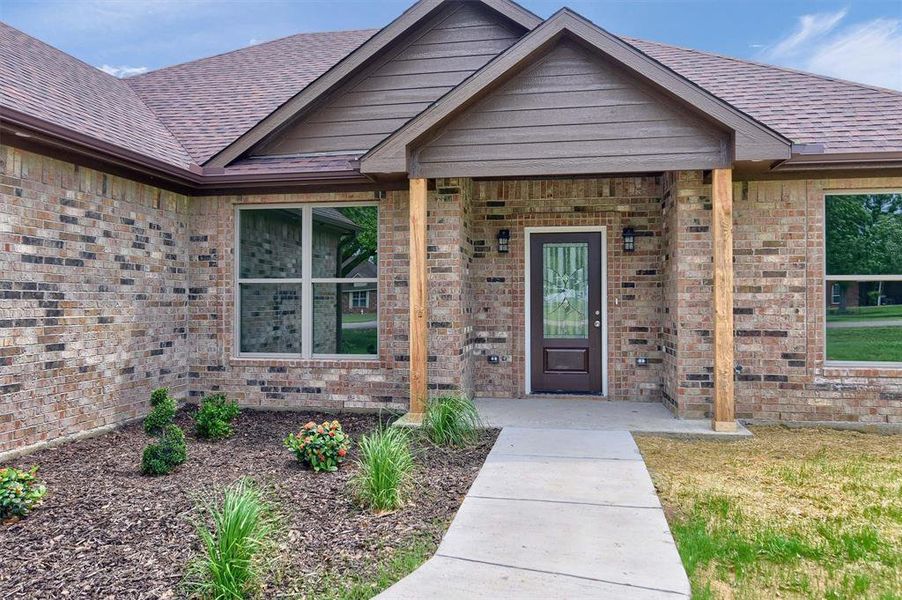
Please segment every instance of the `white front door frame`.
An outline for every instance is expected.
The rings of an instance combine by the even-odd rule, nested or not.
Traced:
[[[524,227],[524,234],[525,308],[524,312],[525,328],[525,337],[524,341],[525,351],[525,392],[528,396],[532,391],[531,372],[531,334],[530,311],[530,240],[532,234],[549,233],[599,233],[601,240],[601,263],[600,267],[602,304],[601,311],[602,341],[601,348],[602,396],[608,397],[608,311],[606,226],[559,226],[555,227]]]

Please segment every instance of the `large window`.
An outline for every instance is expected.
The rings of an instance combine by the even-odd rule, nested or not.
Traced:
[[[826,308],[826,359],[830,361],[875,363],[879,362],[902,363],[902,193],[857,193],[853,194],[827,194],[826,199],[826,281],[825,288],[828,304]]]
[[[238,207],[237,214],[238,258],[236,305],[239,356],[298,357],[375,356],[378,352],[378,322],[375,309],[365,314],[353,313],[342,297],[356,284],[370,284],[372,289],[367,301],[371,310],[377,307],[377,250],[378,208],[373,204],[348,206],[344,204],[265,207]]]

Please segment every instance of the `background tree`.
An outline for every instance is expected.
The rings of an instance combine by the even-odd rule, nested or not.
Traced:
[[[347,207],[338,209],[344,216],[351,220],[360,228],[355,235],[350,235],[343,237],[339,245],[341,256],[340,276],[346,276],[363,262],[375,258],[377,250],[378,228],[378,219],[377,210],[373,207]]]
[[[828,275],[873,275],[902,274],[902,194],[857,194],[828,196],[826,202],[826,266]]]

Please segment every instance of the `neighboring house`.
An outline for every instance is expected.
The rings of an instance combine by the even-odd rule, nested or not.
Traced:
[[[548,392],[665,403],[679,417],[712,418],[717,429],[733,428],[734,420],[902,423],[902,363],[835,363],[825,354],[825,281],[902,281],[902,270],[835,275],[825,271],[825,203],[883,203],[889,224],[896,218],[892,193],[902,192],[902,93],[642,40],[617,37],[567,9],[543,20],[508,0],[457,1],[421,0],[379,31],[301,34],[120,81],[6,25],[0,26],[2,105],[0,256],[0,451],[124,421],[143,413],[150,390],[161,385],[190,398],[218,389],[250,406],[421,409],[427,390],[513,398]],[[341,344],[349,331],[337,295],[377,283],[378,343]],[[365,278],[343,273],[348,244],[365,245],[368,230],[379,239]],[[255,259],[242,256],[245,247],[261,249]]]
[[[345,312],[364,314],[377,314],[377,284],[373,282],[356,282],[346,287],[342,299],[342,305]],[[370,261],[364,261],[349,272],[348,277],[356,280],[377,278],[377,265]]]

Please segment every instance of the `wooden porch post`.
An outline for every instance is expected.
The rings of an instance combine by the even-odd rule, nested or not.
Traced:
[[[734,337],[733,314],[733,237],[732,206],[733,200],[732,169],[713,169],[712,178],[712,219],[714,276],[713,281],[714,327],[714,406],[713,429],[717,431],[736,431],[734,399]]]
[[[427,212],[427,179],[416,178],[410,180],[409,209],[409,286],[410,318],[409,336],[410,356],[410,410],[412,420],[421,420],[427,396],[427,355],[428,351],[427,336]]]

